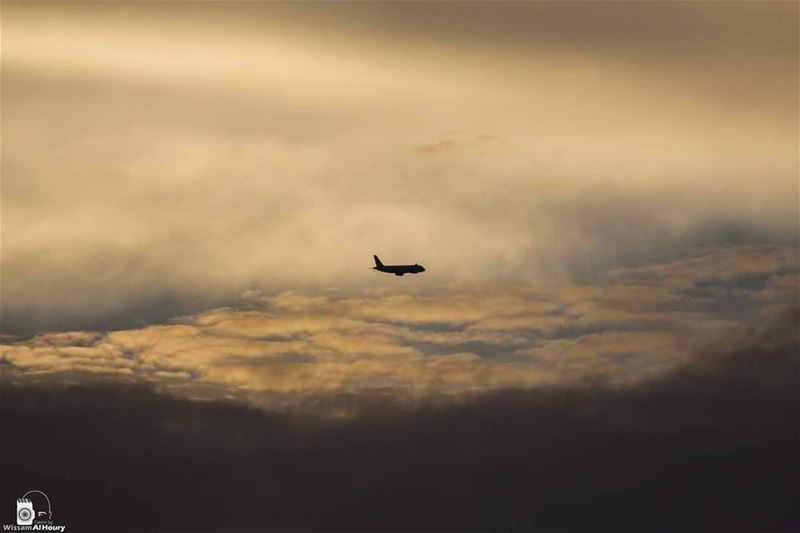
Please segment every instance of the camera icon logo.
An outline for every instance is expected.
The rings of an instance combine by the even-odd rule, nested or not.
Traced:
[[[32,525],[35,518],[35,512],[31,500],[24,498],[17,499],[17,525]]]
[[[18,526],[31,526],[35,524],[52,525],[52,508],[49,497],[43,491],[37,490],[30,490],[16,500],[16,522]],[[4,531],[8,528],[4,525]]]

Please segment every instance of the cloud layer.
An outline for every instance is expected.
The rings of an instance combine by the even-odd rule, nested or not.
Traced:
[[[362,415],[345,421],[282,415],[227,402],[190,402],[120,382],[103,385],[4,385],[2,392],[2,487],[6,500],[29,489],[32,480],[47,488],[58,522],[83,531],[107,531],[111,522],[118,531],[474,531],[500,530],[591,531],[791,531],[797,529],[798,314],[796,310],[742,336],[719,336],[709,350],[657,379],[623,390],[599,386],[566,386],[497,392],[453,406],[430,402],[411,406],[368,391],[349,396]]]
[[[591,285],[546,289],[522,285],[454,285],[414,292],[395,290],[363,292],[359,297],[336,292],[285,292],[270,296],[253,291],[243,294],[239,305],[178,317],[165,324],[105,332],[80,331],[41,333],[29,339],[3,345],[4,380],[15,382],[64,380],[82,382],[114,378],[147,383],[190,397],[245,399],[269,409],[304,409],[315,396],[371,392],[413,403],[434,398],[456,399],[501,389],[602,383],[609,386],[630,387],[669,373],[721,339],[745,338],[754,327],[768,322],[798,302],[798,254],[789,248],[737,248],[706,251],[703,256],[638,268],[611,271]],[[334,404],[325,415],[351,414]]]

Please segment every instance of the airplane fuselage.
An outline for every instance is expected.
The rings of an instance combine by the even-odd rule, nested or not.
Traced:
[[[392,273],[398,276],[401,276],[405,274],[415,274],[420,273],[425,271],[424,267],[420,265],[384,265],[382,266],[377,266],[372,268],[381,272]]]
[[[418,264],[410,265],[384,265],[377,256],[374,256],[375,262],[376,263],[373,269],[381,272],[391,273],[397,276],[402,276],[406,274],[417,274],[425,271],[424,267]]]

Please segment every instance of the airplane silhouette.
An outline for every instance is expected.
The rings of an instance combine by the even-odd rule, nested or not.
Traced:
[[[378,257],[377,255],[374,255],[375,266],[373,269],[381,272],[392,273],[397,276],[402,276],[407,273],[416,274],[426,271],[424,267],[418,264],[410,265],[384,265]]]

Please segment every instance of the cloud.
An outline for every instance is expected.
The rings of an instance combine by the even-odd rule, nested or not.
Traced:
[[[661,377],[710,348],[708,339],[735,338],[797,305],[798,255],[784,248],[744,247],[710,251],[702,256],[597,275],[598,284],[545,289],[527,285],[453,284],[416,291],[366,291],[356,295],[331,291],[309,292],[290,291],[272,295],[249,291],[237,307],[224,307],[177,317],[163,324],[103,332],[84,331],[41,333],[29,339],[2,344],[5,378],[17,383],[62,380],[91,382],[119,376],[191,398],[238,398],[272,410],[301,409],[308,395],[382,392],[410,403],[434,396],[449,396],[454,402],[473,394],[507,389],[573,385],[587,381],[620,387],[636,386]]]
[[[682,258],[695,249],[747,245],[796,246],[798,191],[796,171],[797,94],[796,5],[775,3],[609,6],[525,4],[421,7],[419,12],[402,5],[207,5],[190,14],[175,6],[88,6],[78,11],[16,3],[3,10],[3,128],[16,134],[4,141],[2,197],[3,332],[27,337],[43,330],[134,328],[234,303],[245,290],[311,292],[334,285],[352,296],[386,283],[366,270],[373,253],[429,266],[420,284],[463,282],[543,284],[577,283],[606,270]]]
[[[458,403],[440,402],[435,395],[413,405],[378,390],[309,393],[303,408],[291,415],[267,412],[230,401],[191,401],[157,393],[149,388],[117,381],[105,384],[2,384],[2,494],[21,494],[33,484],[49,493],[58,522],[83,531],[106,531],[110,522],[120,531],[251,531],[258,529],[289,531],[413,530],[418,531],[524,530],[569,531],[640,531],[654,526],[659,531],[787,531],[797,529],[797,389],[798,313],[796,309],[766,326],[742,330],[740,335],[714,336],[709,350],[653,380],[623,389],[589,384],[506,390],[464,398]],[[464,352],[438,358],[436,365],[463,372],[481,358]],[[317,418],[321,408],[360,415],[348,418]]]
[[[482,134],[470,139],[462,140],[458,140],[447,138],[433,143],[416,145],[414,148],[418,153],[425,155],[437,155],[442,153],[476,147],[496,139],[494,136]]]

